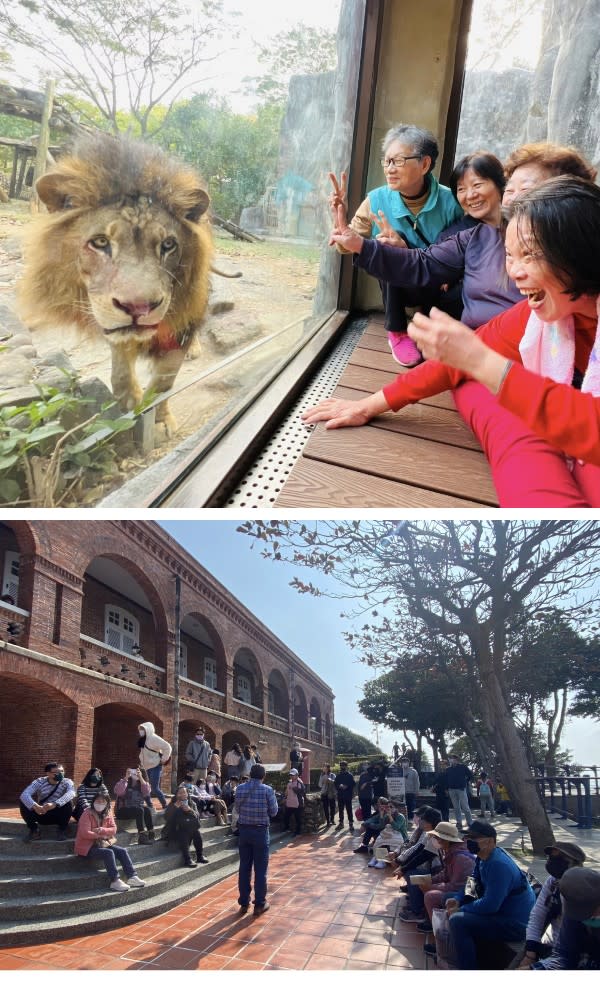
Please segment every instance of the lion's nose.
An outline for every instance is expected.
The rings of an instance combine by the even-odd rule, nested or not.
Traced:
[[[159,307],[162,302],[162,298],[156,301],[130,302],[123,302],[113,298],[112,302],[115,307],[125,312],[135,320],[147,315],[154,310]]]

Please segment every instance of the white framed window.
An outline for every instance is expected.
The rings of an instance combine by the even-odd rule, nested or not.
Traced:
[[[217,690],[217,666],[215,658],[205,657],[204,662],[204,685],[208,688],[215,690]]]
[[[188,650],[186,642],[180,642],[180,667],[179,674],[187,678],[188,676]]]
[[[251,705],[251,688],[250,681],[247,676],[243,675],[237,675],[236,696],[238,700]]]
[[[109,645],[128,654],[134,654],[133,649],[134,644],[139,646],[139,622],[130,612],[122,608],[111,605],[105,605],[105,642]]]
[[[16,606],[18,600],[19,578],[20,553],[13,551],[5,551],[4,566],[2,585],[2,595],[9,595]]]

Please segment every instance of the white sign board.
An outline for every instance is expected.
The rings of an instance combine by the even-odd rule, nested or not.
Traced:
[[[388,775],[386,780],[387,790],[387,797],[394,800],[404,802],[405,798],[405,778],[403,777]]]

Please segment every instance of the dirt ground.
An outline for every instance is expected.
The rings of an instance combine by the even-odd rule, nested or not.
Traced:
[[[318,246],[274,240],[256,244],[237,241],[224,233],[217,233],[215,267],[229,273],[242,272],[239,280],[212,276],[211,309],[199,333],[199,356],[184,362],[175,384],[178,389],[254,342],[269,338],[288,325],[286,332],[261,346],[255,353],[235,359],[228,366],[174,395],[170,402],[178,422],[178,431],[171,439],[157,426],[156,449],[142,459],[137,456],[121,465],[122,477],[108,487],[87,489],[84,504],[93,504],[125,479],[176,447],[181,441],[200,430],[215,416],[237,400],[277,361],[299,340],[305,328],[304,320],[310,316],[317,279],[319,254]],[[32,331],[33,344],[41,359],[62,348],[82,379],[96,377],[110,387],[110,349],[104,339],[82,339],[70,325],[60,329]],[[31,219],[27,205],[10,203],[0,206],[0,304],[15,310],[15,285],[22,267],[19,232]],[[143,386],[145,380],[144,363],[140,362],[139,378]]]

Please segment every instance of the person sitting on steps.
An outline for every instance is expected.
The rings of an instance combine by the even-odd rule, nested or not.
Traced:
[[[110,801],[106,793],[100,792],[93,799],[90,807],[85,809],[78,823],[74,849],[76,855],[91,859],[102,859],[110,879],[110,889],[117,892],[126,892],[132,887],[144,888],[145,882],[138,877],[128,852],[126,848],[117,845],[116,834],[116,823],[111,810]],[[127,884],[121,880],[118,873],[117,860],[119,860],[128,879]]]
[[[135,819],[138,833],[138,844],[144,844],[155,839],[152,809],[147,806],[145,799],[150,795],[150,785],[146,772],[142,767],[127,769],[124,777],[119,780],[114,788],[116,799],[116,806],[115,811],[117,819]]]
[[[57,839],[62,840],[67,839],[67,827],[73,811],[73,803],[76,793],[73,781],[65,777],[63,765],[56,762],[45,764],[44,775],[34,780],[20,795],[20,813],[29,830],[26,843],[40,838],[39,825],[57,825]]]
[[[166,842],[175,841],[179,847],[186,867],[196,868],[199,863],[204,864],[208,862],[203,853],[203,841],[199,830],[200,822],[198,811],[185,786],[180,785],[174,798],[168,806],[165,815],[165,824],[161,838]],[[196,862],[191,858],[190,847],[192,841],[196,852]]]

